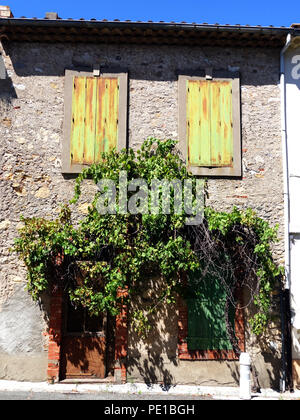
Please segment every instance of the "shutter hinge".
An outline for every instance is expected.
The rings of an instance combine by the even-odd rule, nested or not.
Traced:
[[[95,77],[99,77],[100,75],[100,65],[94,65],[93,68],[93,76]]]
[[[212,80],[213,78],[213,68],[211,67],[207,67],[209,68],[205,68],[205,78],[208,80]]]

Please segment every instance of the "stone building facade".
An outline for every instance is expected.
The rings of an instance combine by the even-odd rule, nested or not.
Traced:
[[[74,38],[68,39],[69,32],[61,30],[63,20],[40,20],[42,30],[39,42],[35,30],[39,21],[25,20],[18,26],[18,19],[0,17],[0,27],[2,34],[1,54],[7,75],[0,83],[0,136],[1,140],[0,221],[0,379],[41,381],[47,379],[49,340],[49,318],[51,299],[46,297],[42,306],[32,302],[26,290],[26,270],[15,254],[9,251],[21,225],[20,215],[27,217],[38,216],[50,218],[57,214],[58,204],[67,202],[73,197],[74,177],[62,173],[61,167],[64,115],[64,86],[66,69],[88,68],[92,70],[94,66],[125,69],[128,73],[127,144],[136,150],[147,137],[178,139],[178,75],[181,70],[193,72],[209,68],[240,74],[241,137],[242,175],[235,177],[208,177],[208,191],[207,204],[219,210],[229,211],[234,205],[244,209],[251,207],[272,226],[279,224],[279,241],[274,248],[274,256],[280,265],[284,263],[284,217],[279,70],[279,57],[288,29],[270,31],[254,29],[256,38],[245,31],[243,37],[233,26],[220,37],[217,28],[210,27],[186,31],[183,23],[180,28],[184,33],[181,38],[165,27],[166,40],[157,41],[155,31],[160,29],[149,23],[143,26],[144,31],[153,31],[146,42],[142,35],[126,35],[126,29],[133,30],[134,23],[121,27],[119,22],[106,24],[107,34],[116,28],[120,31],[117,40],[100,33],[99,40],[91,42],[85,39],[86,30],[74,21]],[[129,327],[126,360],[127,380],[135,381],[230,385],[238,385],[239,369],[238,360],[181,360],[178,356],[178,307],[170,309],[161,308],[157,325],[146,341],[139,339]],[[282,354],[281,329],[279,306],[274,299],[277,317],[268,337],[260,341],[251,335],[245,318],[245,350],[249,351],[257,371],[260,386],[278,388],[281,375]],[[78,214],[86,214],[87,204],[83,200],[77,205]],[[15,26],[15,31],[6,25],[9,19]],[[86,189],[94,188],[87,180]],[[102,21],[101,32],[106,23]],[[52,34],[48,39],[47,30]]]

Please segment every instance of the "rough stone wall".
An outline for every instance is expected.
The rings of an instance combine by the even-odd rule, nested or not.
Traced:
[[[272,224],[279,223],[279,236],[283,239],[283,202],[280,121],[279,68],[279,51],[275,50],[162,46],[90,45],[16,43],[6,45],[3,53],[8,79],[0,81],[0,135],[1,143],[0,156],[1,162],[0,197],[0,356],[5,361],[6,371],[0,371],[0,378],[21,379],[14,368],[16,361],[22,361],[23,370],[22,379],[46,379],[46,370],[42,366],[46,358],[46,345],[43,333],[46,327],[43,312],[27,299],[27,292],[23,290],[26,284],[26,271],[16,256],[8,252],[20,224],[19,215],[51,217],[57,214],[58,203],[66,202],[72,197],[74,179],[61,175],[61,143],[63,135],[64,96],[64,69],[96,64],[125,68],[129,70],[129,85],[128,134],[130,147],[136,148],[149,136],[177,139],[178,133],[178,108],[177,69],[190,70],[208,67],[241,71],[241,87],[243,174],[242,179],[209,179],[207,204],[223,210],[230,210],[234,204],[241,208],[252,207]],[[176,360],[176,338],[177,334],[176,311],[162,315],[175,321],[159,327],[160,333],[170,337],[166,347],[159,348],[160,339],[154,336],[152,342],[140,343],[133,334],[129,333],[129,377],[135,380],[145,380],[142,368],[146,366],[149,372],[170,370],[174,382],[207,383],[233,384],[237,382],[236,364],[229,362],[185,362]],[[263,352],[259,346],[256,354],[262,385],[267,386],[276,382],[278,375],[274,361],[278,360],[280,345],[277,341]],[[16,306],[23,319],[30,318],[23,341],[22,324],[17,322],[10,332],[10,340],[6,340],[7,323],[16,319]],[[283,240],[273,249],[277,260],[283,263]],[[86,213],[86,205],[82,200],[77,206],[78,214]],[[33,343],[28,347],[18,344],[30,339]],[[40,360],[36,368],[32,370],[32,360]],[[138,364],[135,364],[137,348],[139,353]],[[163,376],[160,372],[156,379],[161,381]]]

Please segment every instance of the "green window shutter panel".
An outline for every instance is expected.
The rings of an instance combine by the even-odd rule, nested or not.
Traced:
[[[87,165],[99,162],[103,153],[117,147],[118,137],[119,88],[118,78],[103,78],[76,76],[73,79],[72,104],[71,141],[71,164],[85,164]]]
[[[231,350],[232,346],[227,332],[225,316],[226,296],[226,290],[221,281],[212,278],[208,276],[202,281],[198,282],[196,277],[190,276],[190,291],[188,301],[188,335],[187,340],[189,350]],[[230,304],[229,315],[229,319],[234,328],[234,319],[235,313],[234,306]]]
[[[187,80],[186,84],[187,94],[187,131],[188,161],[189,165],[194,166],[225,167],[231,167],[233,164],[233,133],[232,110],[232,82],[221,80]]]

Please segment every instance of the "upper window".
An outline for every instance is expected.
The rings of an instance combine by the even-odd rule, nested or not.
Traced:
[[[84,167],[100,161],[103,152],[107,152],[113,148],[120,150],[126,146],[127,92],[127,73],[103,73],[99,76],[95,76],[91,73],[66,70],[65,85],[65,111],[63,152],[62,161],[62,169],[64,173],[79,173]]]
[[[215,72],[208,75],[197,76],[179,75],[179,135],[180,145],[189,170],[195,175],[241,176],[241,147],[240,124],[240,103],[239,78],[236,73]]]

